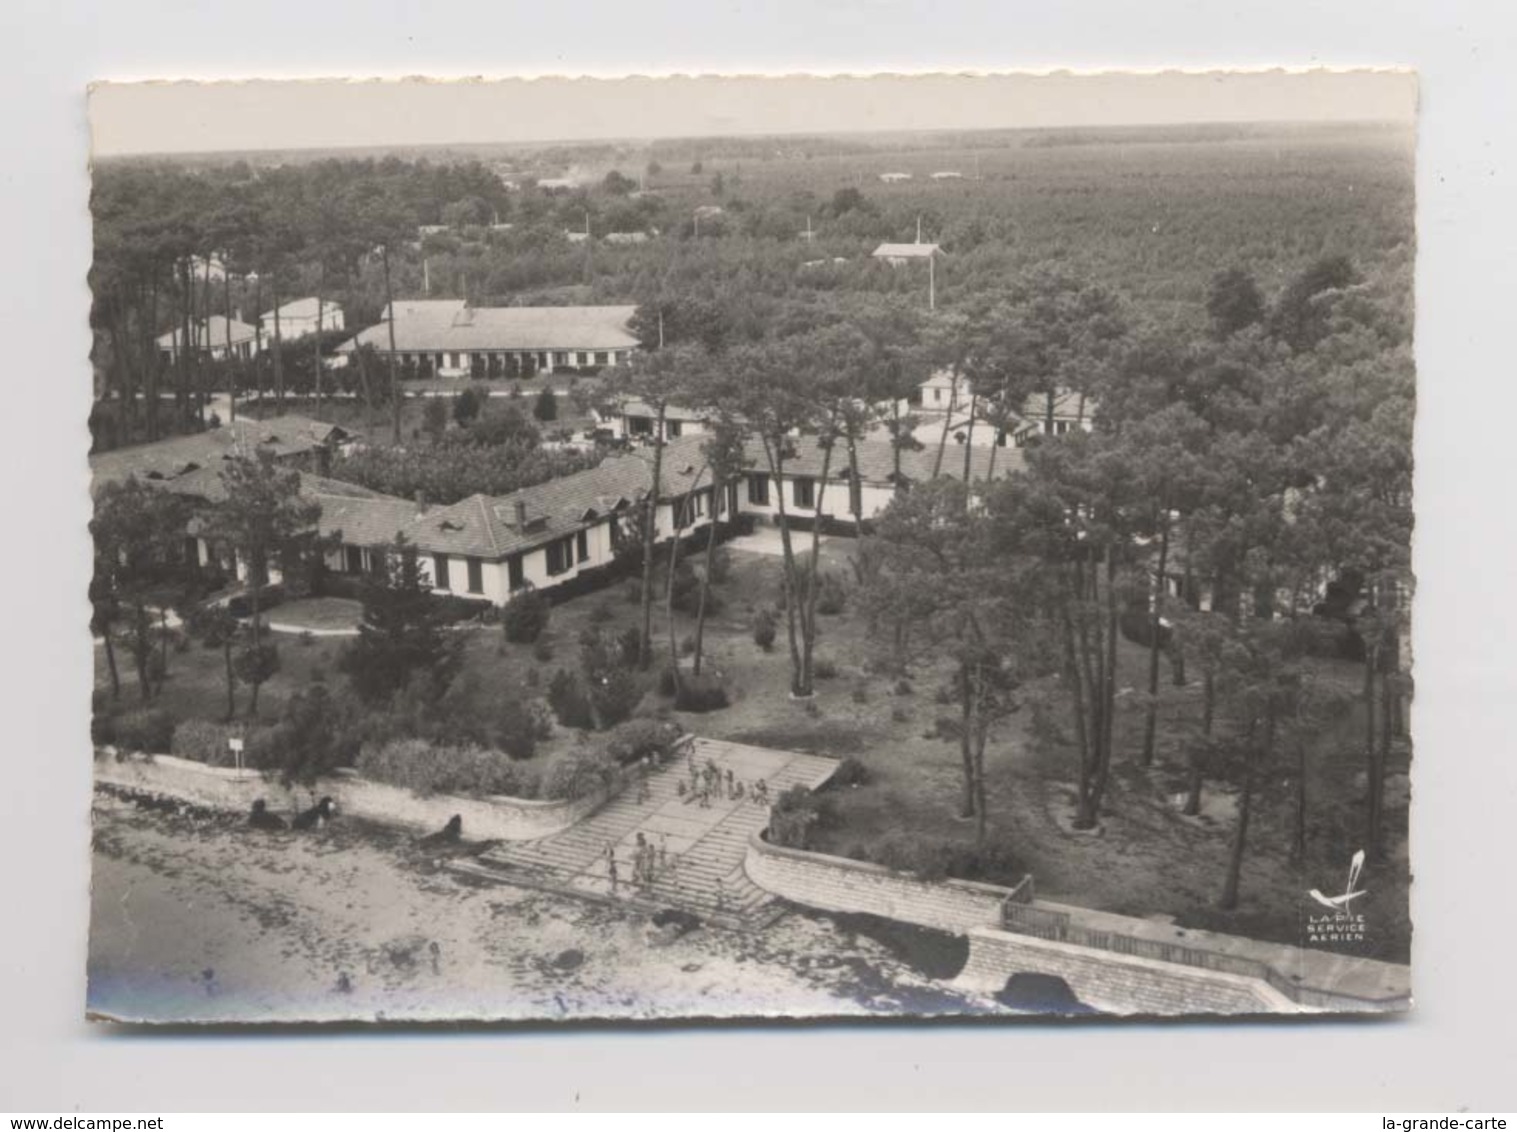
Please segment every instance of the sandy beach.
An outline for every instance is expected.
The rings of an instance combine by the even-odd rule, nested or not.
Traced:
[[[445,862],[404,835],[344,821],[316,833],[251,831],[236,816],[166,813],[98,792],[96,796],[88,1007],[93,1016],[140,1022],[286,1022],[721,1018],[977,1012],[996,1009],[991,1001],[961,994],[925,974],[901,949],[824,918],[794,912],[759,934],[704,927],[666,943],[645,915],[632,910],[495,885],[480,885],[447,870]]]

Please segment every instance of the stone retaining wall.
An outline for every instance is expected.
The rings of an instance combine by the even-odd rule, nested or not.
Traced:
[[[745,872],[755,884],[787,900],[828,911],[867,913],[963,935],[972,928],[999,924],[1001,907],[1017,890],[995,885],[956,880],[925,881],[873,864],[778,846],[753,835],[745,859]]]
[[[1012,974],[1035,973],[1061,977],[1081,1002],[1104,1012],[1153,1015],[1290,1013],[1304,1009],[1260,980],[1086,948],[985,927],[969,929],[970,957],[956,984],[962,988],[991,994],[1001,989]]]
[[[536,801],[497,796],[480,798],[449,795],[417,796],[408,790],[363,779],[346,769],[310,788],[288,789],[254,771],[210,766],[170,756],[129,756],[123,759],[107,754],[96,757],[95,781],[135,792],[166,796],[214,809],[246,813],[255,799],[264,798],[272,811],[288,815],[310,806],[319,796],[330,795],[337,803],[340,812],[384,825],[396,825],[428,833],[442,828],[455,813],[463,819],[463,835],[470,840],[531,840],[557,832],[582,819],[607,799],[602,791],[576,800]]]

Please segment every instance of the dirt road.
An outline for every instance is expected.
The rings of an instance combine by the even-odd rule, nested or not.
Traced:
[[[149,811],[97,793],[88,1006],[94,1013],[126,1020],[260,1022],[363,1020],[534,1019],[861,1015],[898,1012],[959,1013],[996,1009],[990,1001],[959,995],[909,962],[897,940],[893,947],[822,918],[792,913],[760,935],[704,928],[664,943],[645,917],[627,910],[497,886],[476,886],[441,867],[444,863],[403,836],[343,821],[315,834],[269,833],[247,829],[238,818]]]

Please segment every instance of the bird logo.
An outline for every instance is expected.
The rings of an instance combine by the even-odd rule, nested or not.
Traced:
[[[1359,880],[1365,860],[1365,852],[1361,849],[1354,854],[1351,860],[1347,880],[1343,894],[1335,896],[1327,896],[1317,889],[1310,890],[1309,895],[1320,904],[1337,912],[1347,913],[1351,911],[1351,901],[1366,894],[1366,890],[1354,888]]]

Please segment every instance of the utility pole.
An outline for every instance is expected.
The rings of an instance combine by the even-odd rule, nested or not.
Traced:
[[[935,253],[929,255],[929,311],[935,311]]]

